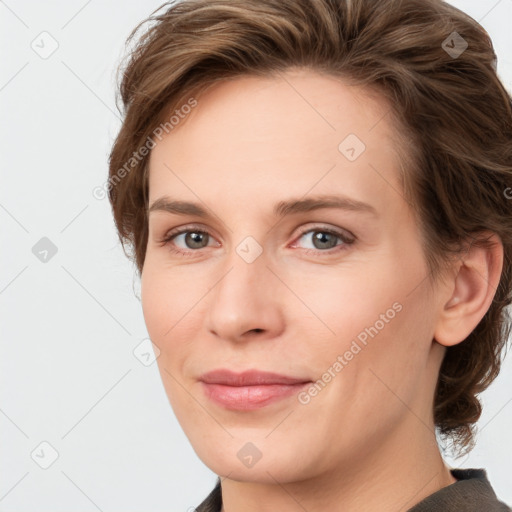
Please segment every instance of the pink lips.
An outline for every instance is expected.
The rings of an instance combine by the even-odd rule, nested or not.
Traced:
[[[208,372],[200,377],[207,396],[216,403],[232,410],[250,410],[263,407],[278,400],[283,399],[298,392],[303,387],[311,383],[308,379],[295,378],[278,374],[253,370],[246,371],[238,374],[227,370],[221,369]]]

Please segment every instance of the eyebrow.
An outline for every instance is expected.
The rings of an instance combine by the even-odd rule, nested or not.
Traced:
[[[273,215],[277,217],[283,217],[289,215],[328,208],[333,208],[356,212],[369,213],[375,216],[378,216],[376,209],[371,205],[345,196],[329,195],[323,195],[304,199],[297,199],[293,198],[276,204],[273,209]],[[174,214],[197,216],[203,218],[207,218],[209,214],[206,208],[197,203],[177,200],[173,200],[166,195],[155,200],[148,209],[148,214],[154,211],[163,211]]]

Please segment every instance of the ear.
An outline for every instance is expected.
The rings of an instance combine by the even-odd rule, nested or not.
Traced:
[[[484,238],[488,240],[487,248],[476,245],[476,240],[472,240],[467,251],[456,264],[454,272],[446,282],[446,293],[442,299],[441,309],[434,333],[434,339],[443,346],[450,346],[460,343],[473,331],[490,307],[500,280],[503,263],[503,246],[499,237],[495,233],[481,233],[478,239]]]

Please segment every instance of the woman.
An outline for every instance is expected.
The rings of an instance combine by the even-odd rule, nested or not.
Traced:
[[[183,0],[151,18],[151,26],[132,50],[120,86],[126,116],[110,157],[109,196],[121,242],[130,249],[141,276],[143,313],[150,337],[160,352],[158,366],[170,403],[199,458],[223,479],[196,510],[207,511],[333,510],[356,511],[511,510],[496,497],[484,469],[450,469],[442,459],[436,434],[464,454],[473,447],[473,426],[482,411],[477,397],[496,377],[511,325],[504,312],[512,296],[512,181],[512,100],[497,77],[495,55],[487,33],[462,11],[436,0]]]

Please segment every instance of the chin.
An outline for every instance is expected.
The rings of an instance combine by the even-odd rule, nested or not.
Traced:
[[[307,462],[298,452],[305,443],[298,443],[296,448],[292,442],[285,447],[274,444],[270,439],[265,441],[264,436],[260,440],[248,441],[239,437],[231,438],[223,443],[212,440],[212,445],[204,445],[204,439],[200,446],[193,444],[193,448],[198,456],[207,467],[219,476],[242,482],[269,483],[298,481],[308,477],[306,467],[313,468],[315,464]]]

